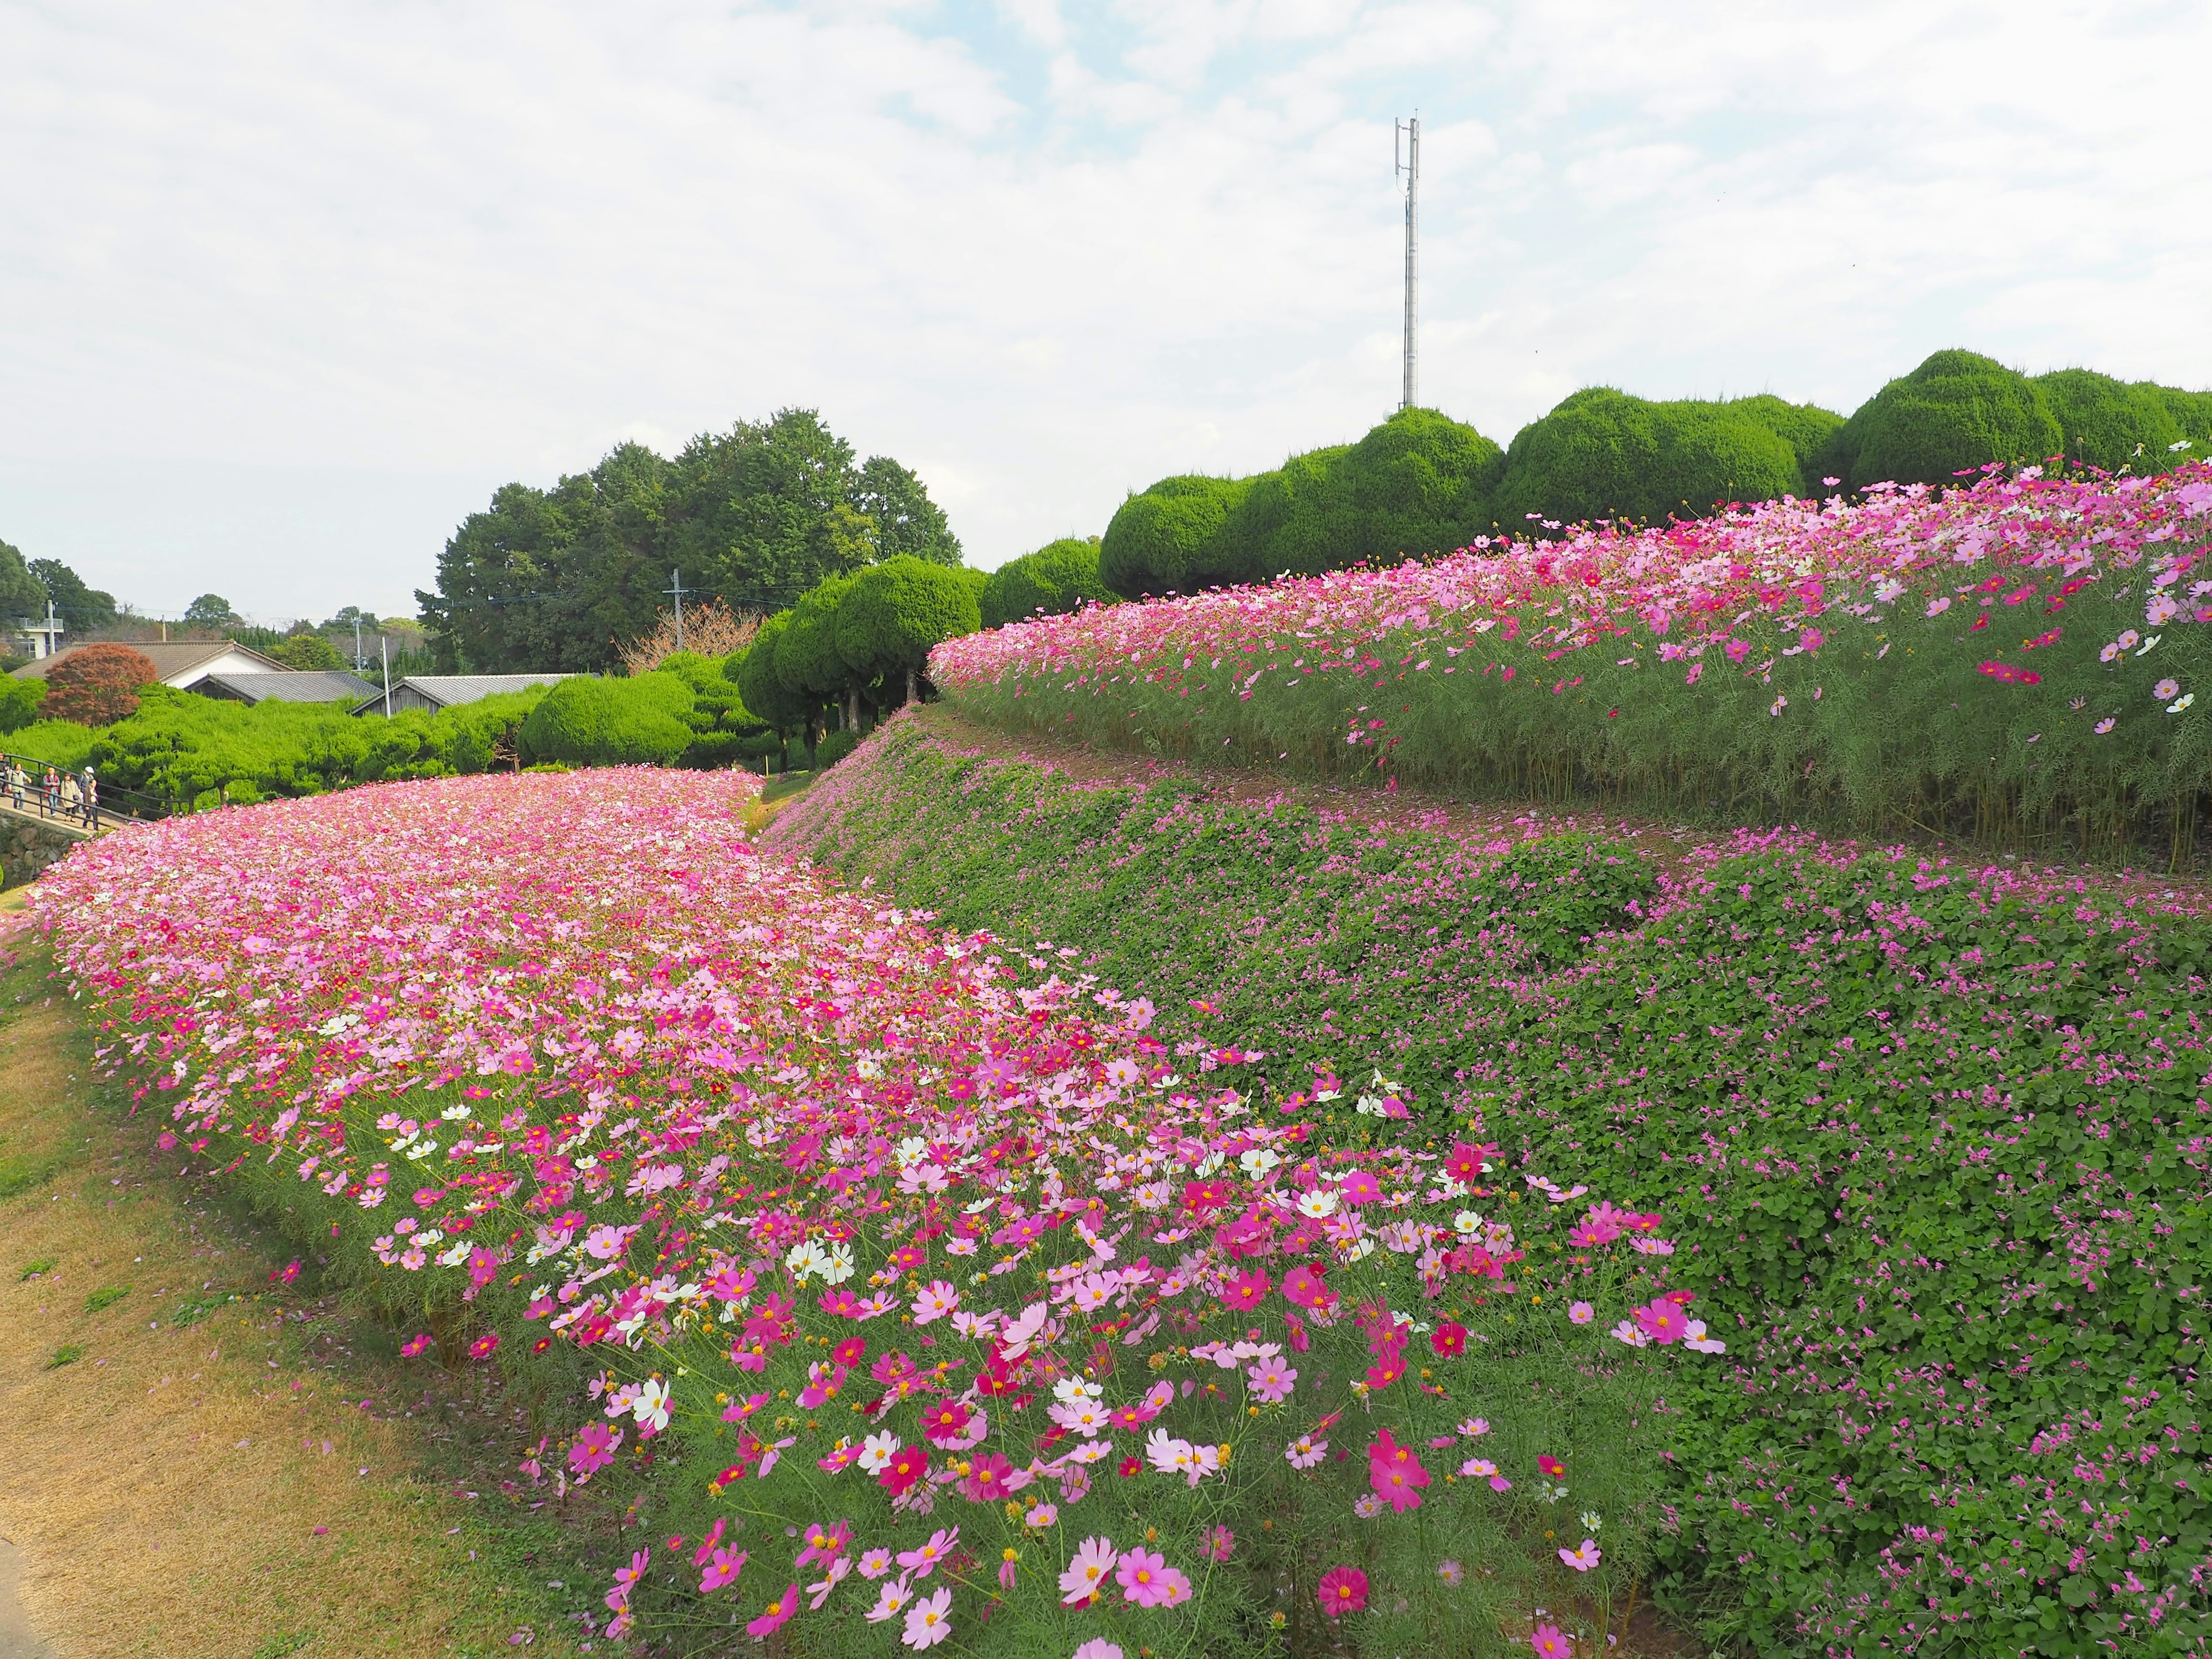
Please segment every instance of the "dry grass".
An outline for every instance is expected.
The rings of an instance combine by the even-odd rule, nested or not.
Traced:
[[[253,1228],[228,1219],[154,1153],[149,1131],[94,1109],[86,1084],[85,1048],[69,1003],[20,968],[0,983],[0,1530],[20,1548],[22,1607],[58,1659],[109,1655],[326,1656],[568,1652],[566,1635],[545,1623],[550,1603],[500,1520],[512,1512],[495,1491],[473,1504],[428,1471],[427,1419],[404,1418],[354,1369],[304,1364],[314,1338],[325,1356],[350,1347],[347,1322],[330,1304],[265,1291],[270,1243]],[[228,1291],[244,1296],[180,1327],[184,1304]],[[93,1312],[94,1292],[128,1286],[130,1293]],[[526,1649],[508,1644],[525,1621],[536,1628]]]

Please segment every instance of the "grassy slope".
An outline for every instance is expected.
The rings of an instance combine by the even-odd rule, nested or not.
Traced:
[[[309,1291],[313,1275],[284,1290],[268,1281],[289,1256],[268,1234],[221,1211],[208,1188],[179,1181],[152,1146],[153,1131],[95,1106],[86,1042],[67,1005],[52,998],[36,959],[0,970],[0,1529],[19,1547],[24,1611],[56,1656],[490,1655],[527,1626],[533,1653],[570,1651],[560,1615],[590,1595],[552,1528],[500,1490],[521,1433],[494,1399],[467,1402],[390,1361],[392,1338]],[[94,1292],[125,1287],[130,1293],[89,1312]],[[548,1577],[577,1583],[568,1597],[547,1592]]]
[[[1662,1206],[1707,1288],[1698,1309],[1729,1340],[1736,1372],[1683,1400],[1678,1591],[1703,1606],[1715,1633],[1792,1645],[1891,1633],[1926,1599],[1966,1613],[1972,1651],[2071,1650],[2119,1607],[2098,1588],[2127,1569],[2073,1514],[2084,1497],[2130,1509],[2120,1526],[2203,1556],[2212,1504],[2163,1480],[2068,1481],[2064,1454],[2030,1451],[2035,1435],[2075,1416],[2141,1444],[2171,1417],[2194,1464],[2209,1224],[2201,1019],[2212,930],[2195,916],[2123,915],[2115,898],[1778,839],[1668,860],[1620,839],[1439,834],[1320,822],[1309,806],[1225,804],[1172,772],[1139,789],[1073,781],[1048,768],[979,758],[972,729],[939,709],[900,720],[787,809],[769,839],[955,923],[1060,945],[1123,989],[1152,994],[1175,1027],[1269,1049],[1278,1085],[1299,1083],[1310,1062],[1402,1073],[1438,1127],[1472,1117],[1514,1158],[1619,1201]]]

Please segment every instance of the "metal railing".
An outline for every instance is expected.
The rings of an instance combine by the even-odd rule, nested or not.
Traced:
[[[0,799],[16,810],[88,829],[113,821],[152,821],[169,815],[171,805],[150,794],[100,781],[95,771],[98,801],[93,811],[88,813],[82,798],[82,768],[72,770],[45,758],[0,750]],[[80,797],[74,808],[69,803],[64,781],[73,775],[80,780]],[[14,769],[21,767],[26,779],[19,802],[8,779]],[[51,790],[46,784],[50,771],[57,781]]]

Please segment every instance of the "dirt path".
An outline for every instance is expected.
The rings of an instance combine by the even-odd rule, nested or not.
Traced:
[[[152,1128],[99,1105],[75,1012],[30,962],[0,968],[0,1659],[85,1659],[117,1654],[259,1659],[570,1652],[561,1617],[589,1593],[526,1486],[500,1491],[520,1431],[496,1410],[436,1395],[437,1377],[384,1359],[391,1336],[297,1286],[270,1283],[287,1259],[269,1234],[234,1217],[157,1153]]]

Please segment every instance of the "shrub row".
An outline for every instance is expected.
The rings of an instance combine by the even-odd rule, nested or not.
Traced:
[[[1881,482],[1947,485],[1990,464],[2040,463],[2063,456],[2068,465],[2143,476],[2166,469],[2183,455],[2212,456],[2212,392],[2191,392],[2069,368],[2032,379],[1973,353],[1946,349],[1881,390],[1846,421],[1829,410],[1764,395],[1721,401],[1644,399],[1607,386],[1578,391],[1520,432],[1504,453],[1476,431],[1428,410],[1402,410],[1357,443],[1294,456],[1279,470],[1242,479],[1185,476],[1164,479],[1125,501],[1109,526],[1101,555],[1104,585],[1123,596],[1167,594],[1448,552],[1496,532],[1606,520],[1647,524],[1705,516],[1723,505],[1863,490]]]

